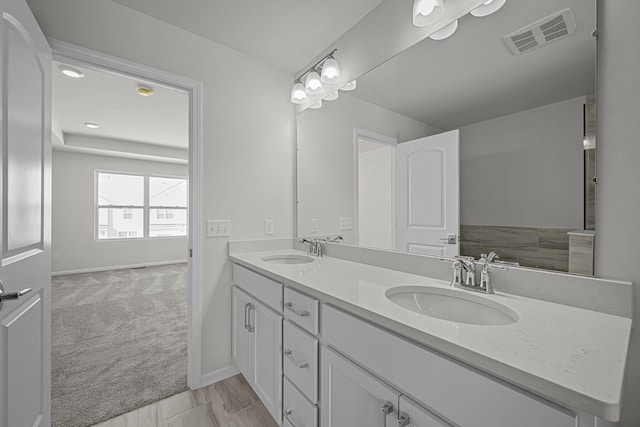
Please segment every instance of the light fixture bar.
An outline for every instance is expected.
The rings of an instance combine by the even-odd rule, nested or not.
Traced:
[[[322,66],[329,58],[333,58],[333,56],[338,49],[336,48],[322,58],[311,67],[301,74],[298,78],[294,79],[294,83],[298,82],[302,82],[305,77],[305,76],[314,71],[318,72],[316,71],[319,69],[317,68]]]

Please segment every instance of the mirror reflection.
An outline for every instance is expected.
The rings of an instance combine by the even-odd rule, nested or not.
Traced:
[[[591,34],[595,27],[595,2],[582,0],[510,0],[499,12],[484,18],[462,17],[457,32],[443,41],[426,39],[357,79],[357,89],[325,103],[321,109],[304,111],[297,115],[298,163],[298,236],[342,234],[346,243],[439,256],[466,255],[478,258],[483,253],[498,252],[502,260],[519,262],[522,266],[592,274],[595,192],[595,40]],[[570,242],[580,250],[570,256]]]

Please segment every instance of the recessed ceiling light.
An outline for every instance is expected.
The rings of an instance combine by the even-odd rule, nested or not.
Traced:
[[[60,65],[62,66],[59,66],[59,70],[66,76],[71,78],[75,78],[77,79],[82,78],[86,75],[85,74],[79,70],[69,66],[64,65]]]
[[[85,121],[85,126],[91,129],[95,129],[100,128],[100,125],[96,123],[86,122]]]
[[[148,97],[153,95],[155,93],[154,92],[153,88],[145,86],[139,86],[137,89],[137,93],[142,96]]]

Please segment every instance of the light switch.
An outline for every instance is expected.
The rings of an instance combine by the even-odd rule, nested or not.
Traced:
[[[311,233],[318,233],[319,230],[318,219],[311,219]]]
[[[231,220],[207,220],[207,237],[224,237],[231,236]]]
[[[353,228],[353,222],[352,218],[340,218],[339,221],[339,229],[342,230],[352,230]]]
[[[274,220],[266,219],[265,221],[265,225],[264,234],[267,235],[273,235],[274,233]]]

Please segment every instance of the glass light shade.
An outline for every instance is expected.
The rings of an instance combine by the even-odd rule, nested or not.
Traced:
[[[307,94],[306,94],[304,86],[299,82],[298,82],[294,84],[294,85],[291,92],[291,102],[297,104],[299,104],[304,103],[307,99]]]
[[[506,0],[488,0],[478,7],[470,12],[474,16],[478,17],[482,17],[487,16],[499,10],[506,2]]]
[[[338,91],[337,90],[335,91],[330,93],[323,98],[324,100],[328,101],[332,101],[338,99],[339,95]]]
[[[439,30],[430,35],[429,37],[434,40],[443,40],[449,37],[454,34],[458,27],[458,20],[456,20]]]
[[[305,82],[305,90],[307,94],[313,95],[320,94],[323,89],[323,85],[319,75],[316,71],[311,71],[307,76]]]
[[[357,88],[356,80],[354,80],[352,81],[347,83],[343,86],[340,89],[344,91],[351,91]]]
[[[440,18],[444,11],[444,5],[443,0],[414,0],[413,13],[413,25],[420,27],[428,25]]]
[[[335,83],[339,82],[341,77],[340,68],[338,62],[334,58],[330,57],[324,62],[321,73],[321,78],[322,82],[327,83]]]
[[[320,100],[310,105],[309,108],[314,109],[320,109],[322,106],[322,100]]]

